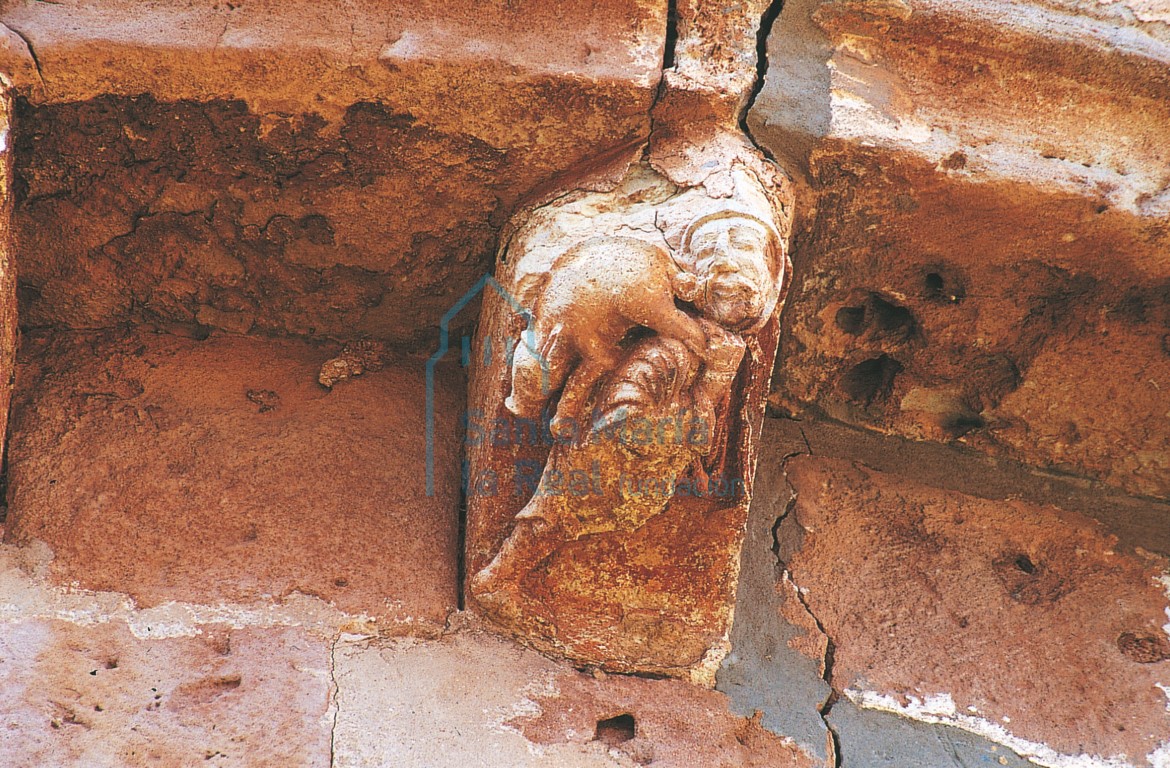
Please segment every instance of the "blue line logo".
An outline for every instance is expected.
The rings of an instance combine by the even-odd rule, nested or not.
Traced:
[[[504,300],[514,315],[524,320],[525,328],[521,333],[519,341],[524,344],[528,352],[541,364],[544,386],[547,393],[549,376],[548,364],[538,349],[533,315],[530,309],[522,305],[515,297],[490,275],[483,275],[476,284],[445,313],[440,322],[440,339],[438,349],[428,360],[426,366],[426,493],[428,497],[434,496],[435,468],[435,369],[450,350],[449,325],[463,309],[489,287]],[[466,334],[461,341],[461,364],[468,368],[472,362],[472,337]],[[484,336],[481,363],[486,366],[491,363],[495,351],[492,338]],[[517,343],[515,339],[503,339],[500,345],[505,360],[509,365]]]

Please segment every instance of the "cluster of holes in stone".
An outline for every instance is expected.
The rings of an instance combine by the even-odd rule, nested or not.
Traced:
[[[841,389],[849,400],[860,405],[868,406],[877,400],[884,399],[890,395],[897,375],[904,369],[902,363],[884,353],[877,357],[865,360],[850,367],[841,378]]]
[[[863,302],[856,306],[845,306],[838,310],[834,320],[837,327],[843,332],[852,336],[860,336],[869,331],[876,339],[896,343],[901,343],[909,340],[915,336],[916,325],[913,315],[908,309],[891,302],[876,293],[870,293]]]
[[[623,713],[613,717],[600,720],[596,724],[595,740],[612,747],[634,739],[636,735],[636,722],[634,716],[629,713]]]

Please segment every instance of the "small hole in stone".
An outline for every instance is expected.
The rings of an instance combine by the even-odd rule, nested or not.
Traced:
[[[862,331],[864,327],[864,318],[865,312],[864,307],[842,307],[837,312],[835,316],[835,324],[842,331],[851,335],[859,335]]]
[[[1152,632],[1139,632],[1127,631],[1118,636],[1117,645],[1122,654],[1132,661],[1144,664],[1155,663],[1170,660],[1170,639],[1164,634]]]
[[[1034,574],[1037,568],[1027,555],[1020,554],[1015,560],[1015,566],[1021,571],[1028,574]]]
[[[926,291],[929,296],[936,296],[940,295],[944,288],[945,282],[942,276],[936,272],[932,272],[925,275],[924,282]]]
[[[840,383],[842,390],[851,401],[869,406],[875,399],[887,396],[891,392],[895,377],[904,369],[900,362],[884,354],[879,357],[863,361],[855,365],[844,374]]]
[[[914,319],[910,311],[904,307],[899,306],[875,295],[872,299],[870,304],[875,321],[880,332],[900,340],[910,339],[914,332]]]
[[[118,668],[118,660],[115,658],[110,658],[105,663],[105,669],[114,669]]]
[[[595,740],[600,741],[610,746],[614,746],[632,740],[636,734],[636,723],[634,717],[629,712],[610,718],[597,721]]]
[[[348,580],[343,578],[337,578],[334,583],[336,587],[342,588],[347,587],[349,584]]]

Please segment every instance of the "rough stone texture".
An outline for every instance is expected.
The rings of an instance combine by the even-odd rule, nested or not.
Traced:
[[[0,456],[4,455],[5,441],[18,338],[17,321],[16,278],[11,247],[12,171],[11,135],[9,122],[11,110],[9,93],[5,90],[0,95]],[[0,508],[4,505],[3,483],[0,481]]]
[[[768,733],[756,719],[730,714],[726,696],[672,681],[590,675],[483,632],[472,615],[456,614],[443,637],[427,642],[375,639],[370,627],[312,597],[207,606],[173,604],[139,609],[123,595],[64,588],[48,583],[52,555],[42,543],[24,547],[0,546],[0,765],[64,768],[155,765],[306,766],[424,766],[430,768],[545,766],[552,768],[629,768],[646,763],[670,767],[752,765],[803,768],[820,764],[784,738]],[[597,722],[625,714],[634,718],[634,739],[618,724],[597,734]]]
[[[127,766],[185,765],[321,768],[330,766],[330,683],[328,643],[293,627],[261,629],[208,626],[199,636],[138,640],[122,622],[81,626],[58,620],[30,620],[0,624],[0,715],[5,732],[0,741],[0,762],[13,766]]]
[[[894,711],[930,721],[950,723],[988,736],[1046,765],[1105,765],[1110,758],[1126,765],[1157,765],[1155,754],[1170,740],[1170,718],[1164,686],[1170,686],[1166,558],[1123,549],[1093,521],[1070,512],[1013,501],[991,501],[932,488],[836,459],[795,457],[785,467],[798,500],[777,531],[779,555],[832,644],[832,686],[863,706]]]
[[[954,441],[1049,468],[1097,477],[1137,494],[1170,496],[1170,446],[1165,391],[1170,384],[1166,270],[1169,154],[1162,138],[1170,118],[1167,28],[1131,3],[855,3],[787,3],[771,37],[769,78],[747,121],[758,142],[807,172],[809,206],[795,252],[797,270],[773,401],[782,412],[827,414],[843,421],[919,439]]]
[[[436,390],[435,497],[425,496],[424,374],[420,365],[405,359],[326,389],[317,382],[320,366],[337,352],[335,346],[214,334],[203,340],[138,331],[130,333],[27,335],[22,354],[12,440],[8,543],[46,542],[53,552],[52,573],[56,582],[127,593],[144,606],[174,600],[195,603],[239,602],[298,593],[316,595],[350,614],[368,614],[381,632],[436,631],[455,606],[458,481],[456,422],[461,403],[457,377],[439,372]]]
[[[351,338],[415,339],[432,332],[442,315],[489,266],[497,231],[521,196],[602,154],[636,146],[650,134],[650,109],[660,76],[667,4],[628,0],[553,8],[536,2],[443,4],[386,1],[333,8],[310,2],[199,5],[167,0],[144,10],[135,2],[6,4],[0,19],[10,30],[7,49],[20,92],[17,234],[25,326],[104,327],[124,320]]]
[[[943,491],[953,491],[990,500],[1015,500],[1056,507],[1095,519],[1127,549],[1143,548],[1170,556],[1170,528],[1164,523],[1170,514],[1170,503],[1146,497],[1134,497],[1099,481],[1043,470],[1027,464],[978,452],[963,444],[913,440],[881,434],[858,426],[827,420],[766,418],[762,440],[762,456],[773,453],[786,456],[801,454],[849,459],[881,472],[911,475],[918,482]]]
[[[729,714],[725,696],[674,681],[600,675],[596,677],[561,666],[535,653],[480,633],[462,633],[429,643],[341,643],[336,650],[336,678],[340,689],[335,754],[337,768],[387,765],[434,768],[470,766],[630,767],[649,764],[665,768],[763,766],[779,768],[820,765],[790,742],[768,732],[755,720]],[[620,727],[599,729],[598,722],[629,715],[634,733]]]

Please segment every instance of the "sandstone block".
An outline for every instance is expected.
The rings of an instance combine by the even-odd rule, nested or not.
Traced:
[[[1170,686],[1170,645],[1166,558],[1122,547],[1094,521],[1060,509],[1013,501],[995,501],[933,488],[841,460],[798,457],[787,461],[787,474],[797,500],[778,528],[779,556],[832,645],[831,683],[855,703],[928,721],[953,724],[999,742],[1043,765],[1159,765],[1170,741],[1166,688]]]
[[[55,582],[126,593],[145,607],[173,600],[197,603],[278,600],[295,592],[315,595],[352,614],[366,614],[387,632],[436,631],[457,602],[458,446],[455,431],[459,381],[438,372],[436,390],[435,495],[425,493],[425,377],[421,365],[403,359],[324,389],[318,382],[320,367],[337,352],[336,346],[215,334],[203,340],[137,332],[30,336],[24,348],[12,442],[11,503],[7,542],[45,541],[55,554],[50,569]]]

